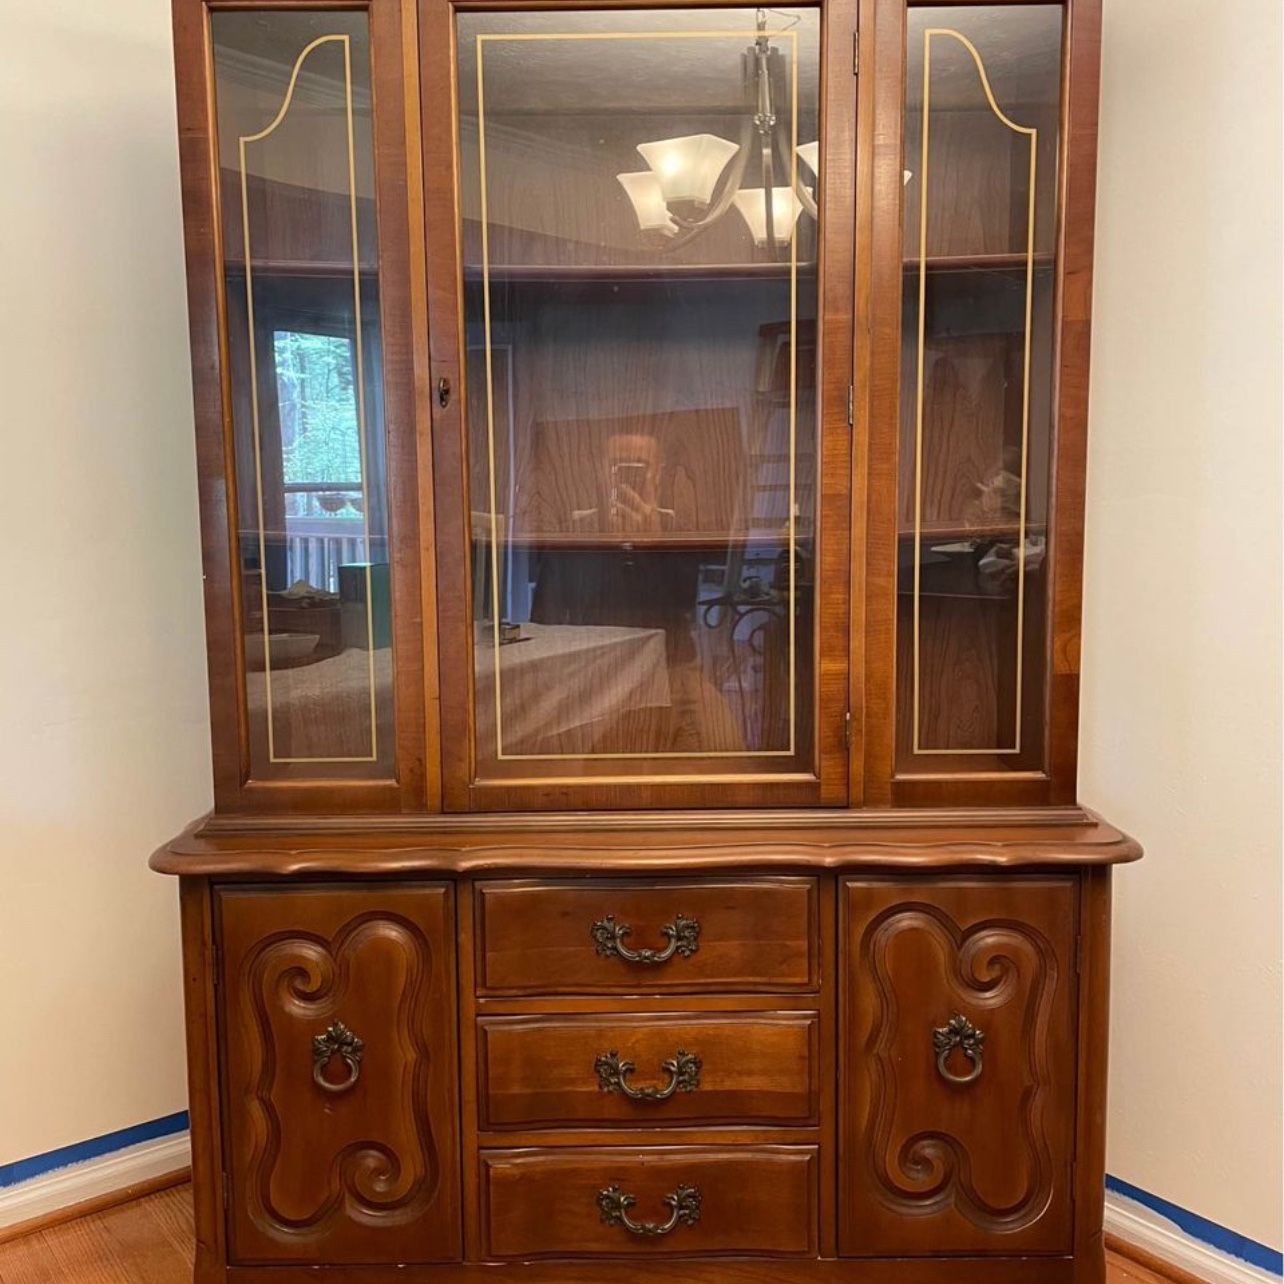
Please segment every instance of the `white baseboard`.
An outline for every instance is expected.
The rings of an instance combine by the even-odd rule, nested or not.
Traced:
[[[1147,1207],[1114,1192],[1107,1192],[1104,1223],[1106,1232],[1129,1244],[1134,1245],[1210,1284],[1280,1284],[1281,1277],[1263,1270],[1190,1237],[1175,1224]]]
[[[190,1136],[185,1132],[138,1145],[37,1177],[9,1189],[0,1189],[0,1229],[32,1220],[173,1172],[190,1165]],[[1171,1222],[1145,1206],[1113,1192],[1106,1193],[1105,1230],[1125,1242],[1139,1247],[1211,1284],[1280,1284],[1280,1278],[1191,1238]]]
[[[48,1173],[0,1191],[0,1229],[47,1215],[83,1202],[121,1191],[133,1185],[171,1173],[190,1164],[190,1138],[187,1132],[150,1141]]]

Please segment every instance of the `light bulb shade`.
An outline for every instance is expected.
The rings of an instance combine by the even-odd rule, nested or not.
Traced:
[[[623,173],[616,176],[630,200],[640,229],[645,232],[657,230],[668,236],[674,235],[680,230],[668,210],[659,181],[653,172],[649,170],[632,173]]]
[[[802,203],[792,187],[773,187],[772,192],[772,219],[774,238],[778,244],[787,244],[791,242],[798,217],[802,209]],[[735,206],[745,221],[756,245],[761,246],[768,244],[765,189],[760,188],[738,190],[733,199]]]
[[[816,177],[819,177],[819,141],[814,141],[806,144],[799,145],[796,150],[798,156]]]
[[[699,134],[639,144],[637,148],[658,181],[665,202],[691,202],[706,206],[710,203],[716,185],[731,158],[739,151],[739,145],[710,134]]]

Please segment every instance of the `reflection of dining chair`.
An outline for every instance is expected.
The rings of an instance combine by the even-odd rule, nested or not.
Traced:
[[[746,582],[702,603],[701,620],[712,635],[723,640],[722,659],[734,688],[744,742],[760,748],[778,747],[771,740],[766,722],[767,701],[774,690],[778,695],[782,680],[776,671],[784,657],[780,644],[787,615],[787,599],[777,591],[762,584],[758,577],[749,577]]]

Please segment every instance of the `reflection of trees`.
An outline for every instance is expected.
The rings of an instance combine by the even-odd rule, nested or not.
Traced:
[[[273,336],[284,480],[287,485],[327,483],[338,492],[359,492],[361,469],[352,345],[347,337],[278,329]],[[345,510],[348,504],[325,494],[295,494],[290,497],[291,516],[324,516]]]

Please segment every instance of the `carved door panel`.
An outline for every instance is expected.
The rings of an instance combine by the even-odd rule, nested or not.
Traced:
[[[231,1260],[243,1262],[422,1262],[458,1258],[460,1252],[453,901],[448,885],[415,886],[224,889],[218,896],[221,967],[225,1151],[231,1201],[227,1214]]]
[[[911,880],[846,880],[842,896],[845,993],[844,1121],[840,1242],[844,1255],[1068,1252],[1072,1245],[1072,1175],[1076,1065],[1075,1011],[1076,881],[1070,878]]]

